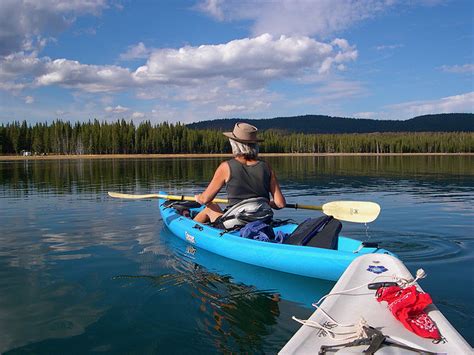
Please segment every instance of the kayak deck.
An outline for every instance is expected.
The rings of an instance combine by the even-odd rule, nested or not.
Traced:
[[[347,340],[335,339],[328,332],[347,332],[349,328],[336,324],[357,324],[362,318],[371,326],[377,329],[394,340],[414,348],[437,353],[460,354],[471,354],[473,350],[442,314],[434,304],[429,305],[425,310],[439,328],[442,338],[440,342],[420,337],[406,329],[390,312],[385,301],[380,303],[374,298],[375,290],[369,290],[367,286],[351,291],[344,291],[373,282],[393,281],[393,275],[413,281],[413,277],[400,260],[389,255],[381,254],[368,254],[355,259],[344,273],[329,294],[341,292],[342,294],[327,297],[316,311],[310,316],[309,321],[313,324],[321,325],[321,328],[303,325],[281,350],[279,354],[298,354],[317,353],[323,345],[335,345],[349,342],[354,339]],[[402,354],[417,353],[395,346],[384,345],[375,353],[380,354]],[[330,353],[361,353],[368,348],[368,344],[350,347],[344,347],[328,351]],[[332,320],[325,316],[322,310],[330,316]],[[415,283],[418,289],[422,289]]]

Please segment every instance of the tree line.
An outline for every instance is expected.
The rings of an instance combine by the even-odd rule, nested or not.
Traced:
[[[73,123],[58,120],[51,123],[37,123],[33,125],[17,121],[0,125],[0,154],[19,154],[23,151],[28,151],[34,154],[159,154],[186,153],[230,153],[230,148],[227,139],[220,131],[209,129],[193,129],[179,123],[173,124],[166,122],[153,125],[148,120],[136,126],[132,121],[119,120],[113,123],[101,122],[97,120]],[[271,153],[467,153],[474,152],[474,132],[401,132],[357,134],[317,134],[287,133],[272,129],[262,132],[261,136],[265,141],[260,144],[260,151]]]

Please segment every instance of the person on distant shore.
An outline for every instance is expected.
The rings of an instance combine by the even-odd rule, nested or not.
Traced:
[[[232,132],[224,132],[224,135],[228,137],[231,145],[234,158],[221,163],[216,170],[212,179],[208,186],[203,193],[195,195],[196,201],[202,205],[206,205],[205,209],[196,215],[194,220],[200,223],[204,223],[209,222],[214,223],[225,212],[215,203],[211,202],[225,184],[229,203],[228,208],[238,203],[248,199],[260,197],[268,200],[271,207],[275,209],[285,208],[286,202],[281,190],[276,175],[267,162],[258,159],[259,148],[257,143],[264,140],[257,138],[257,128],[247,123],[236,123]]]

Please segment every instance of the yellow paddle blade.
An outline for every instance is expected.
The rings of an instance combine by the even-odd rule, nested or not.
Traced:
[[[196,201],[194,197],[189,196],[173,195],[150,194],[127,194],[112,192],[108,192],[109,196],[114,198],[129,199],[161,199],[183,201]],[[220,203],[226,203],[229,201],[226,199],[215,199],[211,202]]]
[[[126,194],[113,192],[108,192],[108,194],[109,196],[114,198],[129,199],[149,199],[160,198],[162,197],[158,194],[144,194],[140,195],[134,194],[135,195],[130,194]]]
[[[359,201],[335,201],[326,203],[322,206],[322,210],[324,214],[333,216],[335,218],[340,220],[358,223],[368,223],[373,221],[377,218],[379,214],[381,209],[378,204],[373,202]]]

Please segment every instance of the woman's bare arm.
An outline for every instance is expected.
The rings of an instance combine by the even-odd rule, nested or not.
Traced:
[[[281,189],[279,183],[273,170],[270,167],[271,171],[270,191],[274,200],[270,201],[270,206],[275,209],[280,209],[285,207],[286,205],[286,201],[281,191]]]
[[[203,193],[199,194],[200,195],[195,195],[196,201],[201,204],[206,204],[212,201],[220,190],[224,185],[229,178],[230,174],[230,169],[227,162],[222,162],[216,170],[212,179],[208,186]]]

